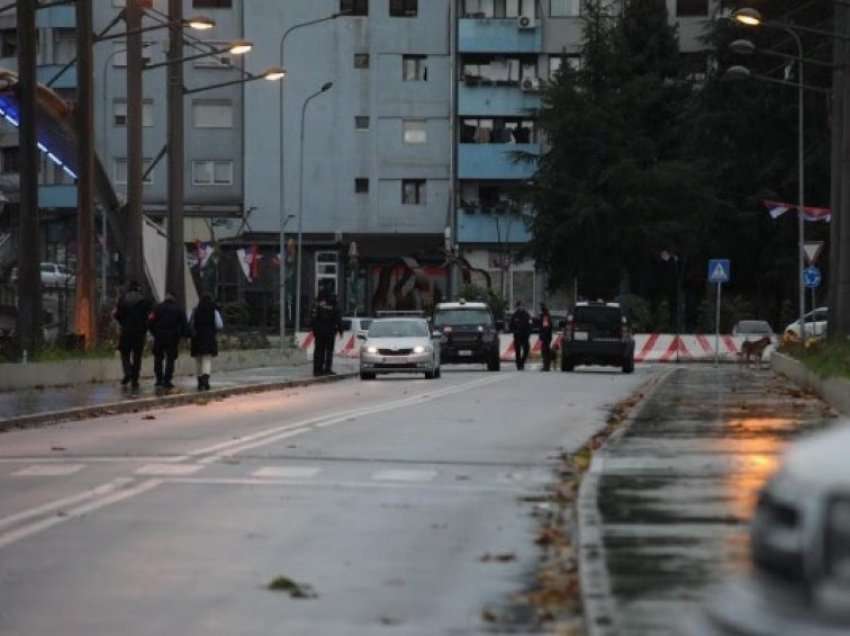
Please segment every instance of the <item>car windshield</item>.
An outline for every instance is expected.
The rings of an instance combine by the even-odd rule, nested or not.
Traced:
[[[752,321],[742,321],[738,323],[736,331],[737,333],[746,334],[759,334],[768,335],[772,334],[772,330],[769,324],[765,321],[758,321],[754,320]]]
[[[483,325],[488,326],[492,324],[492,319],[488,310],[481,308],[471,308],[467,309],[447,309],[436,312],[434,318],[434,323],[436,327],[446,326],[467,325]]]
[[[392,338],[415,337],[428,337],[428,329],[426,323],[418,321],[404,320],[377,320],[372,323],[367,334],[369,338]]]
[[[591,324],[608,327],[619,327],[622,321],[620,309],[615,307],[595,306],[580,306],[575,308],[575,322],[582,324]]]

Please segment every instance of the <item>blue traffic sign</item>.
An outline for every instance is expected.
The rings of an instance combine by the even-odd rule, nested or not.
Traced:
[[[708,280],[712,283],[726,283],[730,281],[731,275],[731,263],[729,259],[710,259],[708,267]]]
[[[822,279],[821,271],[816,266],[811,266],[803,269],[803,280],[805,287],[812,289],[820,286]]]

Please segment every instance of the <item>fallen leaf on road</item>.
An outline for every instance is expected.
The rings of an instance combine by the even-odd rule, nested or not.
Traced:
[[[298,599],[311,599],[318,598],[318,595],[310,585],[296,582],[287,577],[279,576],[273,580],[267,585],[267,589],[271,591],[281,592],[285,592],[289,594],[291,598]]]
[[[498,622],[498,616],[492,611],[488,609],[483,610],[481,615],[483,620],[487,622]]]
[[[495,554],[485,553],[480,559],[481,562],[509,562],[513,561],[517,558],[514,553],[503,553]]]
[[[52,446],[51,449],[51,451],[60,452],[62,452],[66,450],[66,448],[65,447],[57,446]]]
[[[155,420],[156,418],[156,416],[152,415],[146,415],[141,418],[144,420]]]

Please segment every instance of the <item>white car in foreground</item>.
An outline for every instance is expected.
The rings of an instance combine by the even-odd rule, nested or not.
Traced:
[[[693,634],[723,634],[769,636],[834,636],[850,634],[850,461],[850,425],[845,425],[794,444],[786,454],[781,469],[762,489],[751,528],[752,559],[755,573],[723,584],[706,606],[701,619],[694,622],[702,627],[686,633]]]
[[[807,337],[821,337],[826,335],[828,322],[828,307],[820,307],[804,314],[805,326],[805,332]],[[786,326],[784,332],[785,336],[794,339],[800,339],[800,321],[798,320]]]
[[[374,379],[378,374],[401,373],[424,373],[427,380],[440,377],[440,367],[439,346],[435,346],[427,320],[420,318],[380,318],[372,321],[366,335],[357,335],[362,342],[360,353],[360,377],[364,380]]]

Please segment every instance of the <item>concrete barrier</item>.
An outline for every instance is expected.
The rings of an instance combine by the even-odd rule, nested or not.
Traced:
[[[771,366],[774,371],[785,376],[803,388],[814,392],[827,402],[835,409],[845,415],[850,415],[850,380],[844,378],[830,377],[825,378],[818,375],[806,367],[803,363],[788,355],[775,352],[771,359]]]
[[[58,386],[102,382],[118,382],[123,375],[120,359],[117,353],[113,357],[94,359],[72,359],[55,362],[0,364],[0,391],[11,391],[32,388]],[[278,349],[258,349],[256,350],[236,350],[222,351],[213,363],[214,372],[230,371],[249,368],[277,366],[292,366],[306,364],[308,359],[296,348],[283,357]],[[175,367],[175,376],[193,376],[196,372],[194,359],[189,356],[188,352],[181,352]],[[153,378],[153,356],[146,355],[142,364],[142,378]]]

